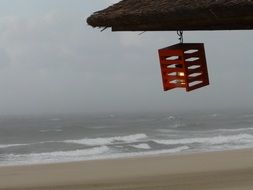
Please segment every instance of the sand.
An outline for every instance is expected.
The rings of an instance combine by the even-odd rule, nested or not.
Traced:
[[[82,162],[28,166],[0,167],[0,189],[7,189],[14,190],[18,189],[51,190],[130,190],[220,190],[253,190],[253,149],[248,150],[228,151],[221,152],[203,153],[183,155],[175,155],[173,156],[167,155],[148,157],[108,160],[86,161]]]

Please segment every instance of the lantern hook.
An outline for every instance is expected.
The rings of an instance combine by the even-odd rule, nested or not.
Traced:
[[[178,32],[177,30],[177,33],[179,37],[178,40],[179,38],[180,43],[183,43],[183,31],[179,30]]]

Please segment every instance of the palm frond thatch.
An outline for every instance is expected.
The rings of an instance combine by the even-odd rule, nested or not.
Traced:
[[[160,31],[183,30],[230,30],[249,29],[253,29],[253,0],[122,0],[122,1],[101,11],[96,12],[87,19],[87,23],[94,27],[111,27],[113,31]]]

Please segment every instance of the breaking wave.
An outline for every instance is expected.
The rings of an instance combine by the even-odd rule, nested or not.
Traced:
[[[0,147],[1,149],[13,147],[26,146],[30,144],[3,144],[1,145],[0,143]]]
[[[87,138],[76,140],[66,140],[62,142],[69,143],[79,144],[91,146],[108,145],[112,144],[116,142],[127,143],[131,143],[138,142],[140,140],[148,138],[146,134],[133,134],[135,135],[121,136],[114,137],[100,138]]]
[[[139,149],[147,149],[145,150],[150,149],[152,148],[148,145],[149,144],[144,143],[143,144],[133,145],[129,145],[132,147]]]
[[[184,145],[196,143],[206,144],[211,145],[215,145],[233,143],[237,143],[235,144],[242,143],[253,143],[253,135],[247,134],[240,134],[236,135],[232,135],[224,136],[223,135],[211,137],[195,138],[174,139],[166,140],[154,140],[152,141],[158,144],[171,145],[183,144]]]
[[[78,161],[85,160],[85,158],[106,153],[110,150],[110,148],[106,146],[100,146],[102,147],[97,147],[89,149],[85,149],[70,151],[62,151],[43,153],[22,154],[11,154],[5,155],[6,161],[7,163],[11,163],[17,165],[43,163],[65,162],[72,161]],[[3,164],[5,163],[0,163]]]
[[[168,154],[179,153],[188,149],[190,148],[187,146],[181,146],[170,149],[157,150],[151,151],[140,152],[118,153],[120,152],[112,153],[109,147],[105,146],[101,146],[101,147],[71,151],[65,151],[45,153],[35,153],[31,154],[19,155],[11,154],[5,155],[5,161],[0,163],[0,166],[15,165],[26,165],[39,164],[58,163],[71,162],[76,161],[99,160],[107,159],[128,158],[143,156],[153,155]]]

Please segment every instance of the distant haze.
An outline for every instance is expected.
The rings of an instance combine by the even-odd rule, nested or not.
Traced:
[[[163,92],[157,50],[173,44],[178,43],[176,32],[147,32],[143,34],[127,32],[113,33],[109,29],[101,33],[99,29],[94,29],[86,24],[86,18],[95,11],[102,9],[117,1],[99,0],[100,1],[68,0],[0,0],[0,114],[81,113],[107,112],[160,111],[184,110],[253,108],[253,64],[252,60],[253,40],[253,31],[189,32],[185,32],[184,38],[186,42],[201,42],[205,43],[211,85],[187,94],[183,89]]]

